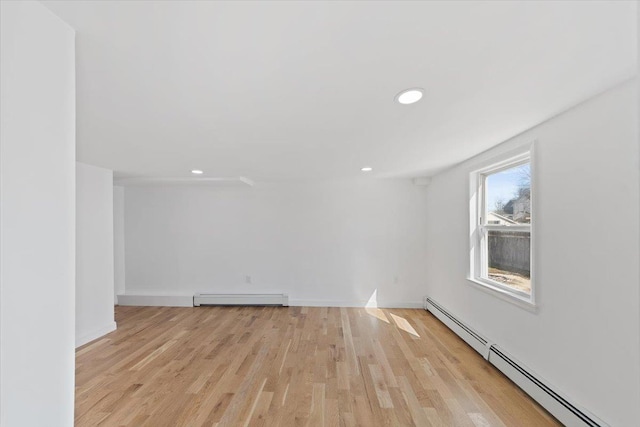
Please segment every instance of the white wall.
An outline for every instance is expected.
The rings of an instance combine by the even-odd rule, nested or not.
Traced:
[[[73,426],[74,398],[74,322],[75,228],[75,113],[74,31],[40,4],[33,2],[1,2],[0,46],[0,183],[0,267],[0,426]]]
[[[113,200],[113,176],[112,171],[98,167],[77,162],[76,167],[76,333],[76,346],[82,345],[114,330],[116,326],[114,319],[114,241]]]
[[[124,223],[124,188],[120,186],[113,186],[113,230],[114,252],[114,302],[117,303],[117,295],[125,292],[125,246]]]
[[[215,188],[199,186],[181,187],[125,187],[126,294],[192,294],[197,291],[228,292],[284,292],[289,294],[290,304],[319,305],[364,305],[376,291],[379,305],[420,307],[425,293],[425,223],[426,205],[424,188],[415,186],[407,180],[378,180],[374,178],[341,182],[282,184],[265,184],[252,188]]]
[[[596,415],[613,426],[635,426],[640,417],[640,387],[639,240],[639,166],[637,90],[635,83],[631,82],[615,88],[487,152],[435,177],[428,189],[427,277],[429,295]],[[467,280],[469,261],[469,173],[481,162],[537,138],[534,161],[534,268],[539,306],[537,314],[530,312],[478,289]]]

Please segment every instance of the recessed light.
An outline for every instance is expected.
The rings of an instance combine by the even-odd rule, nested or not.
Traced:
[[[191,173],[194,174],[199,175],[203,174],[203,171],[201,170],[197,170],[197,169],[195,170],[191,170]]]
[[[410,88],[412,89],[407,89],[399,93],[395,98],[396,102],[405,105],[412,104],[419,101],[423,96],[424,90],[420,88]]]
[[[373,170],[373,168],[371,167],[365,167],[361,168],[361,171],[365,172],[369,172]]]

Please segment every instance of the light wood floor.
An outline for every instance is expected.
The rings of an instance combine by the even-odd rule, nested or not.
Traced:
[[[76,385],[76,426],[212,426],[302,426],[306,425],[351,426],[538,426],[560,425],[553,418],[425,310],[318,308],[230,307],[169,308],[165,307],[116,307],[118,330],[77,350]]]

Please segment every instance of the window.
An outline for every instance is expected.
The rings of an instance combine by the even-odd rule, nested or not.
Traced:
[[[531,242],[532,208],[531,167],[530,152],[526,152],[496,163],[471,174],[472,188],[471,219],[472,228],[471,239],[471,268],[470,279],[475,282],[500,293],[533,304],[533,292],[531,276]]]

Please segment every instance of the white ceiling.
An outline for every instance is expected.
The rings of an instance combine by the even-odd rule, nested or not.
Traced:
[[[635,74],[636,2],[322,2],[52,1],[44,4],[77,30],[77,131],[78,160],[116,170],[121,176],[186,177],[192,168],[204,169],[206,176],[246,176],[255,180],[319,179],[358,176],[363,165],[375,167],[370,176],[425,176],[482,151]],[[393,102],[394,95],[409,87],[424,87],[426,95],[420,103],[406,107]]]

